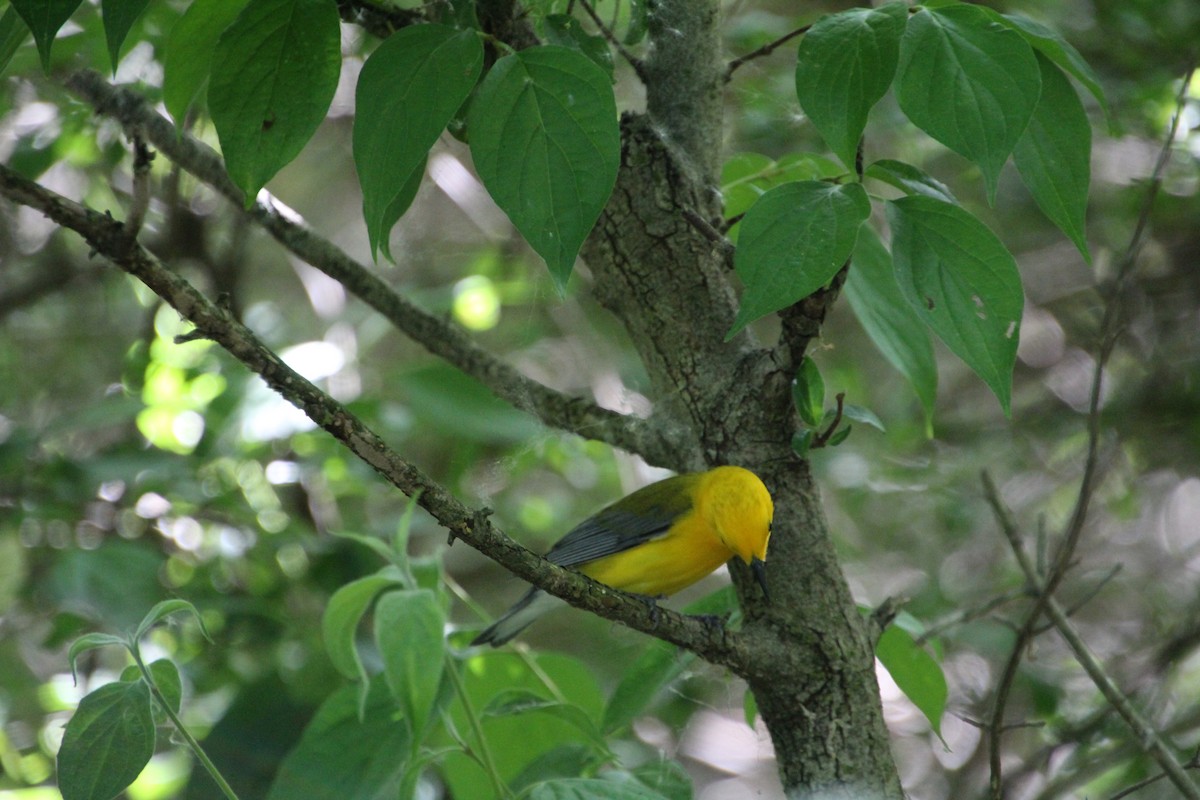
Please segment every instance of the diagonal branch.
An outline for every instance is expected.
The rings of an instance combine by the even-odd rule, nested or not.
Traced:
[[[357,417],[287,365],[226,310],[220,308],[128,236],[122,223],[55,193],[0,165],[0,193],[13,201],[41,211],[57,223],[80,234],[96,252],[142,282],[197,327],[199,334],[216,342],[406,495],[412,497],[455,537],[519,576],[569,603],[694,652],[710,662],[725,666],[740,675],[752,674],[755,665],[749,655],[754,645],[743,636],[706,620],[655,607],[644,600],[597,583],[583,575],[554,565],[515,542],[491,523],[488,511],[469,508],[389,447]]]
[[[1118,265],[1118,274],[1107,297],[1099,332],[1099,343],[1090,392],[1087,422],[1088,447],[1079,489],[1072,513],[1048,574],[1018,634],[999,682],[992,715],[989,748],[991,796],[997,800],[1002,797],[1002,767],[999,741],[1003,716],[1009,694],[1025,649],[1036,633],[1040,617],[1048,610],[1054,595],[1070,567],[1086,521],[1091,499],[1094,494],[1099,461],[1100,421],[1100,401],[1104,369],[1114,349],[1123,325],[1123,295],[1132,276],[1131,268],[1140,250],[1161,179],[1183,111],[1188,88],[1195,70],[1194,66],[1187,70],[1176,98],[1176,109],[1164,143],[1150,177],[1150,183],[1134,233]]]
[[[1170,748],[1107,674],[1103,666],[1091,652],[1057,600],[1048,593],[1048,588],[1025,549],[1016,525],[1000,497],[997,488],[986,471],[983,476],[986,496],[1031,590],[1044,599],[1045,612],[1096,687],[1127,724],[1142,749],[1156,761],[1184,797],[1200,800],[1200,792]]]
[[[547,425],[595,439],[643,456],[650,464],[674,466],[682,443],[671,440],[651,421],[631,417],[558,392],[520,373],[517,369],[480,348],[461,329],[424,310],[402,296],[344,252],[297,220],[295,213],[263,194],[247,209],[241,192],[227,175],[220,157],[212,149],[179,130],[154,110],[144,98],[129,89],[111,86],[97,73],[91,70],[74,73],[67,81],[67,88],[93,106],[98,113],[116,119],[130,136],[139,135],[175,163],[220,193],[295,255],[343,284],[349,291],[388,319],[395,327],[430,351],[484,384],[499,397],[519,409],[531,413]]]

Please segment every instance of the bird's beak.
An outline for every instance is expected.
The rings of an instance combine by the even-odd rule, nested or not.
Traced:
[[[756,557],[752,559],[750,566],[755,579],[762,591],[765,599],[770,603],[770,596],[766,579],[765,568],[765,562]]]

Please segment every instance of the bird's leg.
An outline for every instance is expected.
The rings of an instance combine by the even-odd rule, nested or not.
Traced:
[[[629,594],[633,597],[644,603],[650,611],[653,627],[657,628],[661,620],[661,609],[658,604],[658,600],[664,598],[665,595],[652,596],[633,593]]]
[[[715,632],[724,628],[732,615],[732,612],[727,612],[723,614],[705,614],[691,615],[696,619],[700,621],[706,627]]]

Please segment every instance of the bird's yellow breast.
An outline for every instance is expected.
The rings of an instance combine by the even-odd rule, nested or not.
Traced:
[[[733,552],[722,543],[708,524],[693,510],[679,518],[664,535],[625,551],[590,562],[579,567],[580,571],[599,582],[626,591],[653,597],[672,594],[698,581],[733,557]]]

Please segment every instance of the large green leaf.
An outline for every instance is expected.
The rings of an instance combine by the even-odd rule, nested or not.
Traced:
[[[32,34],[41,57],[43,68],[48,71],[52,44],[58,31],[66,22],[80,4],[82,0],[11,0],[11,5],[21,17]]]
[[[475,30],[458,31],[440,24],[408,26],[389,37],[368,59],[360,74],[356,91],[356,111],[353,135],[354,159],[363,193],[363,207],[372,254],[381,248],[388,255],[388,233],[411,202],[420,179],[428,151],[470,93],[482,69],[483,49]]]
[[[1022,287],[1014,259],[1001,242],[981,221],[958,206],[927,196],[913,196],[887,202],[887,216],[892,232],[892,249],[897,281],[904,296],[936,334],[992,388],[1006,414],[1010,413],[1011,385],[1023,305]]]
[[[24,21],[11,5],[0,18],[0,74],[5,70],[14,55],[31,33]]]
[[[746,289],[734,323],[726,338],[730,338],[753,320],[786,307],[815,292],[830,281],[849,257],[861,225],[870,213],[870,202],[860,184],[833,185],[817,181],[803,181],[783,185],[766,192],[747,213],[742,223],[735,258],[735,268]]]
[[[629,781],[620,783],[607,780],[584,778],[562,778],[543,782],[532,786],[521,796],[521,800],[667,800],[666,796],[640,783]]]
[[[817,180],[846,176],[846,170],[835,160],[814,153],[797,153],[785,155],[776,160],[758,153],[747,152],[734,155],[722,166],[721,187],[725,215],[727,219],[742,215],[768,190],[785,183],[807,180]],[[726,234],[736,242],[735,232],[739,226],[735,225]]]
[[[610,196],[619,166],[620,142],[611,78],[580,51],[556,46],[531,47],[498,60],[481,85],[471,107],[469,122],[471,151],[477,171],[487,190],[536,252],[544,258],[559,289],[565,287],[580,248]]]
[[[1042,210],[1074,243],[1089,264],[1091,259],[1086,240],[1085,221],[1090,176],[1091,128],[1081,102],[1070,82],[1054,64],[1039,54],[1038,59],[1042,77],[1042,94],[1031,121],[1014,152],[1014,162],[1023,180]]]
[[[899,44],[908,12],[906,2],[893,2],[876,9],[852,9],[822,18],[806,33],[799,46],[796,73],[796,91],[801,107],[833,151],[851,169],[855,168],[857,148],[871,107],[885,94],[893,79],[899,56]]]
[[[385,568],[379,572],[348,583],[338,589],[330,599],[322,618],[322,629],[327,652],[334,666],[345,677],[356,680],[367,678],[355,645],[358,624],[377,595],[386,588],[402,585],[402,581],[394,569]]]
[[[874,230],[867,225],[860,231],[844,290],[852,309],[874,344],[889,362],[902,373],[912,386],[920,401],[925,414],[927,432],[931,432],[931,422],[937,387],[937,369],[932,346],[926,326],[905,299],[895,278],[891,256]]]
[[[957,200],[947,186],[918,168],[908,163],[889,159],[882,159],[869,165],[865,171],[865,177],[874,178],[902,190],[907,194],[921,194],[957,204]]]
[[[421,738],[437,695],[443,672],[445,615],[433,592],[425,589],[386,592],[379,600],[375,608],[374,630],[378,649],[383,661],[385,678],[388,686],[410,724],[410,731],[415,738]]]
[[[153,755],[155,736],[149,689],[144,681],[110,683],[85,696],[67,725],[58,755],[58,783],[64,800],[110,800],[135,780]]]
[[[1095,98],[1106,114],[1108,113],[1108,104],[1102,87],[1096,74],[1078,51],[1057,32],[1044,25],[1019,14],[1007,14],[1003,15],[983,7],[996,21],[1015,29],[1036,49],[1044,56],[1083,84]]]
[[[467,697],[477,714],[501,693],[521,690],[536,693],[547,699],[559,697],[579,707],[591,718],[599,718],[602,699],[591,670],[578,659],[551,653],[521,655],[492,651],[466,660],[458,667]],[[503,744],[492,748],[492,756],[499,774],[506,781],[514,779],[535,760],[555,749],[571,743],[579,743],[596,752],[594,741],[573,724],[553,713],[533,710],[519,715],[480,716],[479,721],[485,738],[490,742]],[[441,773],[453,797],[472,798],[492,797],[494,793],[490,780],[474,758],[462,753],[450,753],[442,760]],[[474,744],[473,726],[459,700],[449,705],[449,723]],[[451,740],[439,729],[428,744],[434,746]]]
[[[103,22],[110,61],[114,75],[118,64],[121,47],[134,23],[149,4],[149,0],[102,0],[101,5]]]
[[[167,110],[178,124],[182,124],[189,108],[209,78],[214,50],[221,35],[234,21],[249,0],[194,0],[171,28],[163,51],[163,100]]]
[[[917,644],[911,634],[895,624],[885,629],[876,646],[876,655],[898,686],[926,717],[934,731],[940,735],[940,724],[948,696],[948,688],[942,668],[932,656]]]
[[[987,13],[974,5],[954,4],[932,9],[922,7],[911,17],[901,43],[898,89],[898,103],[913,122],[943,144],[979,165],[990,197],[994,199],[999,172],[1028,124],[1040,92],[1039,69],[1031,47],[1020,34],[991,20]]]
[[[339,19],[335,3],[328,0],[256,0],[246,6],[217,42],[208,92],[209,110],[218,134],[229,173],[251,204],[260,188],[299,153],[323,119],[335,92],[341,64]]]
[[[267,796],[267,800],[345,800],[394,800],[398,795],[411,744],[407,726],[395,717],[393,700],[382,683],[376,682],[368,694],[360,722],[355,687],[343,687],[326,699],[304,732],[299,742],[283,762]]]

